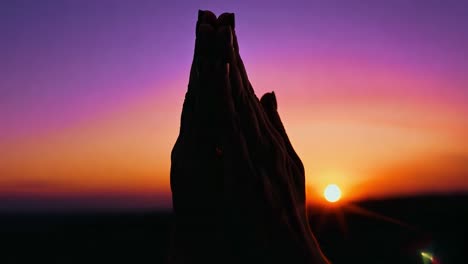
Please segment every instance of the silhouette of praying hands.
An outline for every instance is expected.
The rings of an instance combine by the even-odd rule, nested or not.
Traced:
[[[327,263],[310,229],[306,213],[305,180],[303,164],[291,145],[277,110],[277,101],[274,93],[267,93],[259,100],[256,96],[247,76],[246,70],[239,54],[239,47],[236,35],[234,13],[224,13],[218,19],[211,11],[199,11],[196,27],[196,41],[188,88],[182,110],[180,132],[171,154],[171,184],[175,224],[169,263]]]

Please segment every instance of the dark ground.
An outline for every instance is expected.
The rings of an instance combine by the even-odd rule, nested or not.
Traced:
[[[429,251],[438,258],[439,263],[467,263],[468,245],[468,195],[455,195],[451,196],[429,196],[376,201],[368,201],[355,204],[359,208],[400,220],[400,223],[362,210],[360,214],[341,208],[313,208],[311,215],[311,225],[325,253],[333,263],[422,263],[421,250]],[[167,212],[123,212],[121,213],[92,213],[0,214],[0,264],[16,263],[163,263],[167,253],[171,227],[171,214]],[[341,215],[345,221],[339,221]]]

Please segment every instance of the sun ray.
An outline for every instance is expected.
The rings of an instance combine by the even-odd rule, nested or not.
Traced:
[[[397,219],[375,212],[369,210],[359,206],[351,204],[348,204],[343,207],[348,211],[357,214],[370,217],[377,219],[383,220],[387,222],[393,223],[412,230],[417,230],[417,228],[416,227]]]

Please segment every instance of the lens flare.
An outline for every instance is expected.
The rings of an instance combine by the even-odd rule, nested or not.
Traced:
[[[427,252],[422,251],[421,254],[421,255],[423,259],[423,263],[434,263],[434,258],[432,254]]]

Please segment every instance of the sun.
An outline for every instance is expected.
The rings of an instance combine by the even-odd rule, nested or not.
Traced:
[[[335,184],[330,184],[325,188],[324,192],[324,196],[327,201],[333,203],[338,201],[341,197],[341,191],[339,187]]]

